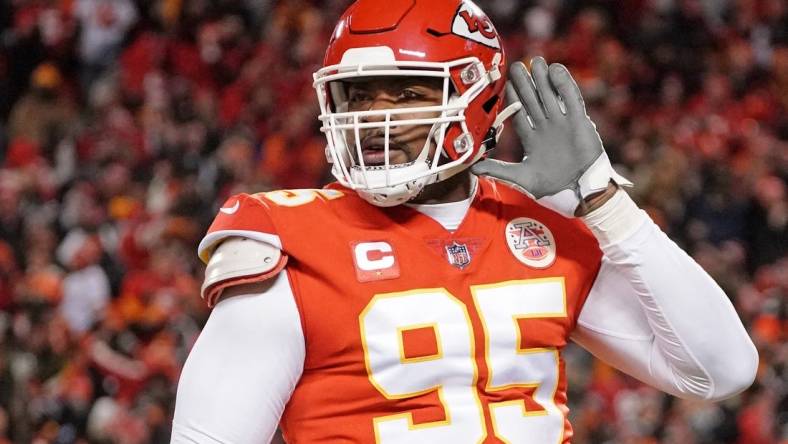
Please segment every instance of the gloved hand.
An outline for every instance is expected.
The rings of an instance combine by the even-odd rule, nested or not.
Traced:
[[[539,203],[568,217],[574,217],[575,211],[585,198],[606,189],[611,179],[619,185],[633,185],[612,169],[595,126],[586,113],[584,102],[578,87],[568,71],[563,65],[555,63],[549,66],[542,57],[535,57],[531,64],[533,79],[522,62],[514,63],[510,69],[510,79],[506,87],[506,98],[508,103],[521,101],[523,109],[513,116],[513,124],[525,152],[523,162],[511,163],[490,159],[481,160],[471,167],[471,172],[477,175],[486,175],[509,183],[531,196]]]

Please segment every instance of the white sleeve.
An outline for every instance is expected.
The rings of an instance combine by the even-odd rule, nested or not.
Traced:
[[[622,189],[603,206],[583,218],[598,239],[604,255],[600,271],[580,314],[572,339],[601,359],[629,374],[661,390],[680,397],[710,400],[721,400],[745,390],[753,382],[758,363],[757,352],[728,298],[721,289],[699,265],[664,234]]]
[[[268,443],[276,430],[283,411],[302,373],[305,354],[304,338],[299,315],[286,272],[281,272],[267,281],[227,288],[222,299],[215,307],[187,359],[179,381],[173,424],[172,443]]]

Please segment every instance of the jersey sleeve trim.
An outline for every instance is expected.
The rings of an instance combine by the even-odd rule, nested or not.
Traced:
[[[220,230],[208,234],[203,238],[198,247],[198,255],[203,262],[207,264],[216,246],[222,241],[230,237],[242,237],[266,243],[282,250],[282,243],[280,237],[276,235],[247,230]]]

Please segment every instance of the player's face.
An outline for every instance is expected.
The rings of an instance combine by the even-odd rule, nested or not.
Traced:
[[[435,78],[390,78],[376,78],[348,83],[347,87],[349,112],[397,108],[411,108],[441,105],[443,96],[443,80]],[[429,135],[431,125],[417,125],[391,126],[389,136],[389,164],[394,165],[413,161],[419,156]],[[360,130],[359,135],[364,163],[368,166],[383,165],[385,161],[384,147],[385,133],[383,128],[366,128]],[[405,120],[437,117],[439,112],[415,112],[392,115],[391,120]],[[386,120],[383,116],[365,117],[365,122],[382,121]],[[431,139],[429,148],[431,157],[435,148],[435,143]],[[354,135],[350,135],[351,140],[355,143]]]

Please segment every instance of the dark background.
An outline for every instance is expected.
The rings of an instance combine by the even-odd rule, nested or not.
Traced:
[[[319,66],[332,26],[348,1],[261,0],[0,0],[0,442],[116,442],[120,443],[167,442],[179,370],[208,313],[198,295],[203,269],[195,254],[196,245],[220,204],[231,194],[278,188],[318,187],[328,181],[311,75]],[[509,61],[540,55],[566,64],[581,84],[591,115],[618,170],[637,184],[631,193],[641,206],[722,285],[737,308],[760,351],[761,365],[756,384],[744,394],[716,405],[672,399],[610,369],[576,348],[567,349],[575,443],[786,443],[786,291],[788,287],[786,169],[788,162],[788,11],[781,0],[479,1],[505,38]],[[511,160],[522,156],[515,139],[507,132],[495,156]]]

